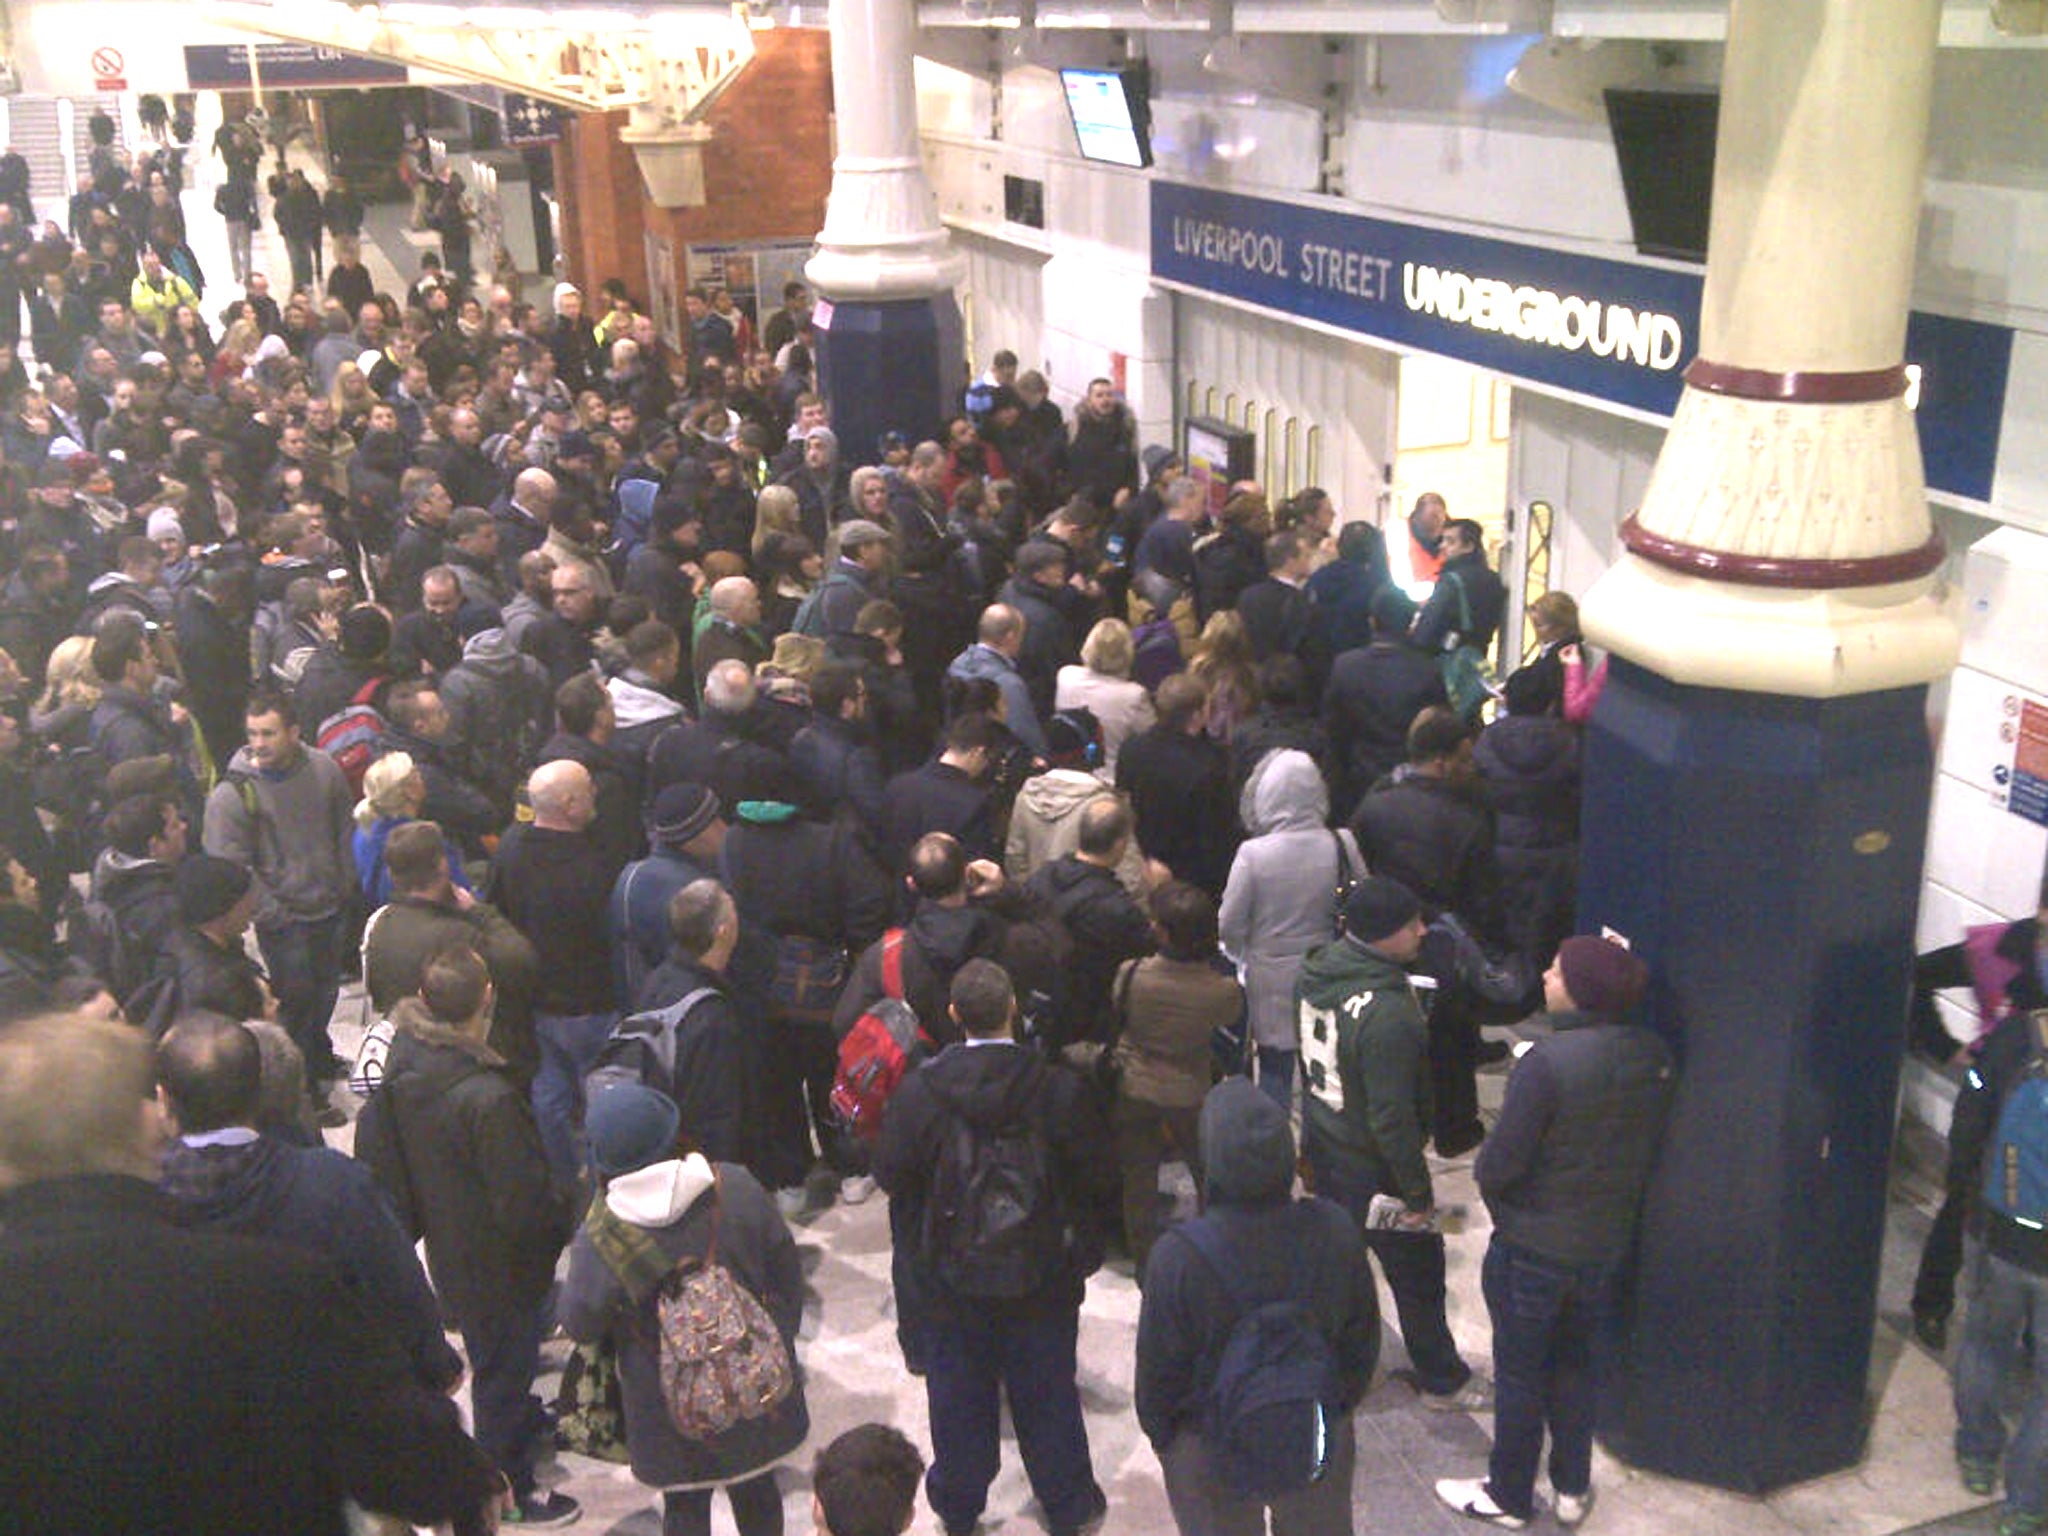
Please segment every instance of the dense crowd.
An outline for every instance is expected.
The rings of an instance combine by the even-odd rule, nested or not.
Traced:
[[[667,1531],[708,1531],[710,1490],[726,1488],[746,1536],[781,1529],[775,1470],[809,1431],[794,1343],[802,1290],[788,1219],[887,1190],[899,1341],[933,1408],[928,1499],[949,1532],[975,1526],[995,1467],[999,1383],[1055,1536],[1102,1522],[1074,1377],[1081,1286],[1112,1249],[1146,1280],[1136,1403],[1184,1531],[1230,1529],[1268,1503],[1309,1531],[1349,1531],[1349,1417],[1378,1359],[1369,1247],[1389,1278],[1423,1402],[1459,1411],[1489,1400],[1445,1327],[1443,1251],[1424,1152],[1467,1153],[1483,1141],[1475,1084],[1486,1024],[1584,1009],[1608,1059],[1602,1172],[1565,1167],[1523,1222],[1530,1249],[1603,1274],[1624,1245],[1671,1071],[1650,1037],[1615,1023],[1642,990],[1640,967],[1611,944],[1572,938],[1580,723],[1599,687],[1561,593],[1532,605],[1537,650],[1497,688],[1487,675],[1506,601],[1479,528],[1425,495],[1397,531],[1407,584],[1395,582],[1385,535],[1312,487],[1287,497],[1190,476],[1099,379],[1067,414],[1003,353],[934,440],[841,444],[811,375],[809,299],[799,283],[759,326],[724,293],[692,290],[679,352],[614,281],[595,302],[561,282],[545,313],[431,255],[404,297],[371,291],[346,188],[270,187],[293,275],[279,296],[248,263],[256,157],[231,129],[220,144],[240,295],[208,321],[165,165],[100,159],[63,235],[28,240],[0,201],[0,266],[35,273],[30,360],[17,355],[20,296],[0,292],[0,855],[0,1016],[95,1015],[125,1024],[0,1039],[16,1151],[53,1130],[22,1095],[85,1052],[122,1082],[124,1038],[150,1042],[175,1141],[151,1171],[187,1223],[282,1238],[335,1256],[391,1347],[344,1373],[352,1391],[410,1398],[409,1461],[382,1423],[296,1486],[179,1494],[283,1530],[293,1501],[335,1494],[415,1520],[475,1513],[493,1470],[517,1524],[565,1524],[578,1510],[535,1471],[553,1440],[605,1449],[605,1383],[624,1416],[608,1447],[665,1497]],[[1212,1402],[1232,1316],[1289,1289],[1325,1355],[1306,1473],[1277,1449],[1247,1469]],[[1540,1351],[1500,1385],[1524,1469],[1445,1497],[1502,1525],[1524,1521],[1548,1410],[1561,1515],[1591,1498],[1576,1392],[1546,1393]],[[1510,1212],[1549,1134],[1511,1099],[1480,1181]],[[762,1375],[692,1377],[668,1324],[688,1314],[730,1328]],[[582,1343],[560,1418],[531,1395],[542,1337],[559,1324]],[[343,979],[359,971],[376,1030],[353,1063],[329,1035]],[[1173,1159],[1195,1171],[1209,1214],[1162,1232],[1158,1174]],[[446,1440],[433,1405],[467,1365],[480,1461]],[[364,1094],[352,1161],[317,1149],[350,1077]],[[1583,1049],[1559,1046],[1559,1083],[1524,1064],[1525,1093],[1585,1099]],[[886,1490],[909,1448],[877,1441],[861,1464]],[[132,1144],[48,1168],[133,1172]],[[848,1535],[901,1528],[881,1495]],[[1331,1204],[1291,1198],[1300,1171]],[[431,1291],[405,1240],[425,1237]]]

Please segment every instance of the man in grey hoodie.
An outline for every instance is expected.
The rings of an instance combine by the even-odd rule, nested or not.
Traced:
[[[333,1051],[327,1028],[335,1007],[358,887],[353,854],[353,798],[343,772],[327,754],[305,744],[290,700],[261,690],[251,696],[246,715],[247,740],[206,802],[202,840],[206,852],[249,868],[258,890],[255,923],[259,944],[278,999],[278,1018],[305,1056],[309,1087],[341,1077],[349,1067]]]
[[[449,717],[447,739],[463,776],[487,789],[505,819],[510,819],[515,793],[552,726],[553,691],[544,665],[518,651],[505,629],[489,628],[472,635],[465,643],[462,660],[441,679],[441,697]]]

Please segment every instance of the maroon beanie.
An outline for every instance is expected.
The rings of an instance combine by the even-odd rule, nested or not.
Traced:
[[[1565,985],[1574,1004],[1583,1012],[1608,1016],[1621,1015],[1640,1001],[1647,988],[1649,968],[1629,950],[1609,940],[1592,936],[1577,936],[1565,940],[1558,950],[1558,960]]]

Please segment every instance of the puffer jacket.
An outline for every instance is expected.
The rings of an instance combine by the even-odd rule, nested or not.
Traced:
[[[1250,1027],[1258,1045],[1283,1051],[1296,1048],[1295,986],[1304,956],[1335,937],[1341,856],[1354,879],[1364,876],[1365,866],[1350,832],[1327,829],[1328,797],[1322,776],[1310,756],[1290,749],[1268,754],[1247,784],[1243,798],[1253,836],[1238,848],[1219,910],[1219,929],[1224,949],[1237,963],[1246,988]]]
[[[1580,756],[1577,730],[1551,715],[1512,715],[1494,722],[1481,735],[1473,753],[1495,813],[1495,855],[1501,894],[1501,920],[1509,943],[1537,975],[1570,933],[1575,914],[1580,788]]]

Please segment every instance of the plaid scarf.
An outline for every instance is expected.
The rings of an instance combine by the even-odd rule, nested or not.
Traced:
[[[602,1192],[593,1198],[584,1218],[584,1228],[597,1254],[613,1272],[636,1307],[653,1295],[660,1284],[676,1266],[643,1229],[622,1219],[609,1210]]]

